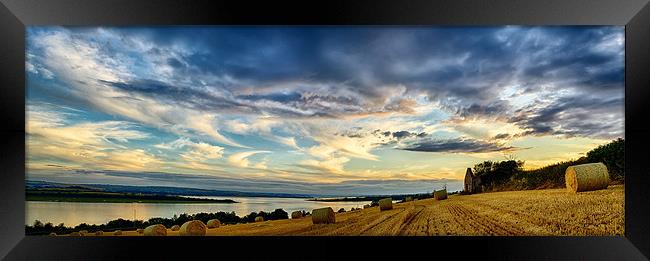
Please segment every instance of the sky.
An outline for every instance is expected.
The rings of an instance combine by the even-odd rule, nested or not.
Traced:
[[[583,156],[587,151],[624,135],[624,26],[525,27],[517,26],[481,27],[62,27],[31,27],[27,28],[26,68],[27,74],[26,122],[27,179],[59,182],[188,187],[224,190],[331,195],[351,195],[421,193],[447,186],[451,191],[461,189],[466,168],[486,160],[524,159],[527,170]]]

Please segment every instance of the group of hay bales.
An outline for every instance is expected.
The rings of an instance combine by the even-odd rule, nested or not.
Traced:
[[[602,163],[588,163],[590,164],[585,164],[570,166],[565,170],[565,180],[567,189],[571,192],[575,193],[579,192],[606,189],[609,184],[609,174],[606,166]]]
[[[565,180],[567,189],[571,192],[577,193],[578,192],[598,190],[607,188],[610,180],[607,168],[603,163],[590,163],[585,164],[570,166],[565,170]],[[217,228],[221,226],[221,222],[217,219],[213,219],[208,221],[207,225],[199,220],[193,220],[185,222],[182,226],[175,225],[171,227],[171,231],[179,231],[180,236],[204,236],[208,228]],[[313,209],[311,216],[313,224],[331,224],[336,222],[336,218],[334,210],[330,207]],[[163,225],[159,224],[155,224],[142,229],[137,229],[136,232],[147,236],[167,236],[167,228]],[[393,209],[392,198],[385,198],[378,201],[380,211],[390,210]],[[433,195],[435,200],[444,200],[448,198],[447,189],[433,191]],[[291,219],[298,219],[303,218],[303,211],[295,211],[291,213]],[[70,236],[84,236],[88,234],[87,230],[69,233]],[[257,216],[254,222],[263,222],[264,218],[261,216]],[[115,230],[112,235],[122,235],[122,230]],[[104,235],[103,231],[96,231],[93,235],[100,236]],[[411,197],[406,197],[404,201],[408,202],[415,200]],[[362,209],[370,208],[371,204],[365,204]],[[361,210],[361,208],[351,208],[351,211]],[[337,212],[342,213],[346,210],[342,208]],[[57,236],[57,233],[50,233],[49,236]]]
[[[193,220],[185,222],[181,226],[175,225],[170,228],[170,230],[175,231],[179,231],[179,236],[205,236],[208,228],[218,228],[221,224],[218,219],[213,219],[208,221],[208,226],[199,220]],[[167,236],[167,229],[164,225],[160,224],[155,224],[149,226],[144,229],[138,229],[136,233],[146,236]],[[121,231],[118,230],[118,231],[121,236]]]
[[[179,236],[205,236],[208,228],[218,228],[221,224],[218,219],[214,219],[209,221],[207,227],[202,221],[198,220],[193,220],[185,222],[182,226],[175,225],[170,228],[173,231],[179,231]],[[143,229],[141,228],[136,230],[136,234],[141,234],[145,236],[167,236],[167,229],[164,225],[160,224],[153,224]],[[82,230],[78,232],[73,232],[68,235],[70,236],[83,236],[88,234],[88,230]],[[117,230],[112,233],[112,235],[117,236],[124,234],[121,230]],[[97,236],[103,236],[105,232],[101,231],[96,231],[95,234]],[[56,233],[51,233],[50,236],[56,236]]]
[[[321,208],[312,210],[312,224],[331,224],[336,223],[336,215],[334,211],[330,206],[325,208]],[[386,198],[378,201],[379,207],[381,211],[393,209],[392,198]],[[356,211],[361,210],[361,208],[351,208],[350,211]],[[363,206],[364,209],[372,207],[371,205],[367,204]],[[337,213],[344,213],[346,209],[342,208]],[[294,213],[297,215],[297,211],[292,214],[292,218],[294,218]]]

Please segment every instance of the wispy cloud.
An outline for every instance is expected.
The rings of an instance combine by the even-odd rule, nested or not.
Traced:
[[[242,152],[233,154],[228,157],[228,162],[233,165],[236,166],[245,168],[250,166],[250,162],[247,158],[253,155],[261,153],[269,153],[269,151],[248,151],[246,152]]]
[[[141,140],[150,137],[147,133],[135,129],[136,125],[126,122],[117,121],[83,122],[70,123],[66,115],[50,111],[46,111],[42,105],[30,104],[27,119],[26,142],[28,154],[28,161],[46,162],[93,169],[97,168],[123,170],[141,170],[156,166],[161,163],[160,159],[142,149],[132,149],[127,147],[128,143],[134,140]]]

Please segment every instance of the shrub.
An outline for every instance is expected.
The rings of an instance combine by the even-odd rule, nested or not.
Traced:
[[[587,153],[587,159],[590,163],[594,163],[601,162],[605,164],[608,170],[611,180],[622,181],[624,180],[624,154],[625,148],[624,143],[624,139],[620,138],[607,144],[598,147],[592,150]]]

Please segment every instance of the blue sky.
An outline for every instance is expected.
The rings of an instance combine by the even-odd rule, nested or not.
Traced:
[[[340,195],[426,192],[446,184],[453,190],[458,189],[466,168],[485,160],[498,160],[513,156],[525,161],[528,169],[578,157],[594,147],[624,135],[624,27],[316,27],[191,27],[29,27],[27,31],[27,178],[63,182],[180,186],[230,190]]]

